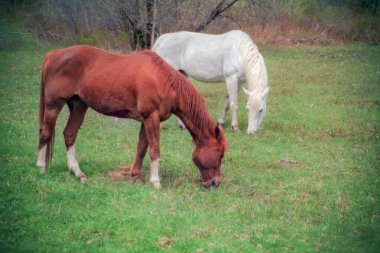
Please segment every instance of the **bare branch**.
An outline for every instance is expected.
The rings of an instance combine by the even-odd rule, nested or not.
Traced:
[[[200,24],[195,30],[197,32],[199,32],[205,29],[209,23],[210,23],[218,16],[223,12],[229,8],[239,0],[232,0],[228,1],[226,0],[222,0],[210,13],[207,17],[205,21]]]

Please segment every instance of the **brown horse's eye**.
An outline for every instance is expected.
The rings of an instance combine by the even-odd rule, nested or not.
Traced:
[[[197,158],[195,157],[192,159],[195,165],[200,169],[200,164]]]

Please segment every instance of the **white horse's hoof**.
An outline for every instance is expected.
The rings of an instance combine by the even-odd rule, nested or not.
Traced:
[[[240,130],[238,126],[232,126],[232,130],[235,132],[240,132]]]

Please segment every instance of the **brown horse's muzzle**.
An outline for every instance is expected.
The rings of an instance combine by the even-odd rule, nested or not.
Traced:
[[[219,185],[221,182],[220,178],[216,179],[218,178],[213,178],[205,182],[203,181],[202,183],[204,187],[209,188],[214,188],[218,186],[219,186]]]

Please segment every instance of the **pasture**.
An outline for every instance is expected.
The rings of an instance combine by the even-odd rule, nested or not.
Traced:
[[[13,33],[1,36],[0,64],[0,251],[7,252],[331,252],[376,252],[380,246],[380,179],[379,175],[380,73],[380,47],[355,45],[321,47],[317,46],[284,47],[280,46],[259,46],[268,68],[270,91],[267,102],[267,114],[258,133],[252,136],[246,135],[247,121],[246,96],[240,91],[238,114],[240,133],[233,133],[229,127],[231,116],[227,117],[225,128],[228,150],[222,165],[223,182],[217,189],[207,190],[201,185],[199,173],[190,158],[194,147],[189,132],[178,129],[175,117],[170,118],[163,126],[161,133],[161,177],[162,189],[156,190],[147,182],[149,159],[144,160],[143,185],[119,181],[110,181],[106,175],[108,171],[133,163],[138,137],[139,123],[132,120],[122,120],[103,116],[89,109],[77,139],[76,146],[81,169],[90,178],[82,184],[70,174],[66,164],[66,152],[62,134],[68,115],[68,108],[64,108],[58,119],[53,160],[46,174],[40,174],[35,165],[37,157],[38,107],[40,75],[43,55],[54,46],[34,40],[29,35]],[[226,91],[225,84],[205,84],[192,81],[202,94],[212,116],[216,120],[222,108]],[[20,32],[13,27],[3,22],[0,27],[3,32]]]

